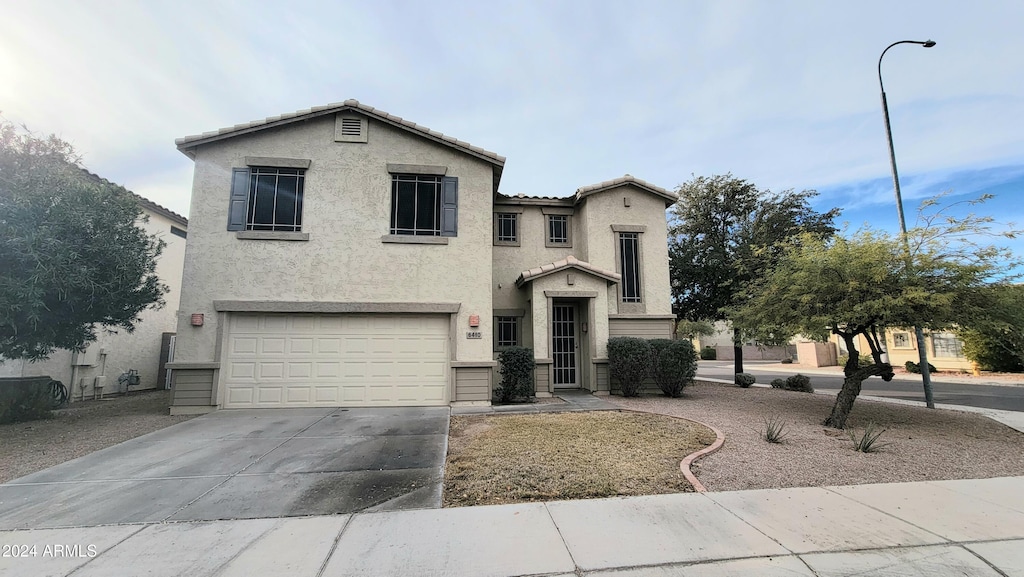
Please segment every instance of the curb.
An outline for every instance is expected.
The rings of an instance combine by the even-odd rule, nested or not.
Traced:
[[[693,462],[700,458],[713,453],[720,449],[724,445],[725,439],[724,435],[716,428],[707,424],[691,419],[686,419],[700,424],[712,430],[716,435],[716,440],[709,446],[689,455],[682,460],[680,464],[680,469],[684,476],[693,487],[696,492],[701,493],[707,492],[707,490],[691,471],[690,468]]]

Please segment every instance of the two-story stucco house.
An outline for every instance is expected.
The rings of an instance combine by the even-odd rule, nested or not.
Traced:
[[[506,196],[497,192],[505,159],[496,154],[351,100],[179,139],[176,146],[196,163],[173,373],[172,413],[203,412],[218,408],[419,405],[489,403],[497,374],[495,358],[503,346],[532,346],[538,362],[537,392],[543,396],[565,387],[608,393],[605,346],[610,335],[670,337],[673,325],[670,309],[665,209],[676,195],[629,176],[580,189],[569,198]]]

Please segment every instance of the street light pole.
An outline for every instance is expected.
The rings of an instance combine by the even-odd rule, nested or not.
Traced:
[[[921,41],[903,40],[889,45],[881,54],[878,63],[878,74],[881,93],[881,101],[883,110],[890,157],[891,168],[901,235],[907,260],[907,269],[909,274],[912,263],[901,194],[887,101],[883,83],[881,70],[882,60],[886,52],[891,48],[900,44],[916,44],[928,49],[936,45],[933,40]],[[919,356],[919,363],[927,408],[934,408],[934,402],[930,376],[930,372],[923,331],[919,325],[914,326]]]

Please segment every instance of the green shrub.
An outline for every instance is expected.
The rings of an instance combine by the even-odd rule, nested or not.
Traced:
[[[517,398],[528,398],[533,397],[535,393],[534,376],[535,362],[533,350],[525,347],[508,347],[499,354],[499,372],[501,376],[500,383],[495,392],[499,401],[503,403],[511,402]]]
[[[667,396],[675,398],[680,396],[684,387],[691,383],[696,373],[697,367],[697,356],[693,346],[689,341],[681,340],[655,339],[650,341],[653,365],[651,374],[662,392]]]
[[[705,346],[700,352],[700,360],[717,360],[717,350],[713,347],[709,346]]]
[[[808,377],[801,374],[797,374],[786,379],[785,383],[785,387],[787,390],[812,393],[815,392]]]
[[[920,364],[912,361],[907,361],[904,366],[907,371],[911,373],[917,374],[921,374]],[[930,363],[928,363],[929,371],[932,372],[936,372],[936,368]]]
[[[50,377],[33,377],[31,378],[22,378],[0,379],[0,423],[6,423],[26,421],[47,418],[51,415],[50,411],[54,404],[54,400],[49,387]]]
[[[756,381],[756,377],[754,375],[747,373],[737,373],[735,376],[735,384],[736,384],[743,388],[748,388],[753,385]]]
[[[781,360],[781,364],[791,364],[793,363],[793,359],[788,357]]]
[[[781,378],[776,378],[771,381],[771,387],[777,389],[786,389],[786,380]]]
[[[859,355],[858,364],[861,368],[870,366],[874,364],[873,358],[869,355],[863,355]],[[837,360],[838,366],[845,367],[849,359],[849,355],[845,354],[838,356]]]
[[[623,396],[628,397],[638,396],[642,387],[642,382],[650,372],[652,361],[652,348],[650,343],[644,339],[632,337],[613,337],[608,340],[608,356],[609,374],[612,379],[618,383]]]

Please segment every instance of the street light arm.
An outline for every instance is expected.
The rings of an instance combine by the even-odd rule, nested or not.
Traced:
[[[881,54],[878,61],[878,75],[881,92],[884,94],[884,88],[882,80],[881,66],[883,57],[889,49],[900,44],[917,44],[923,47],[928,48],[935,46],[935,42],[931,40],[923,41],[904,40],[895,42],[886,47]]]

